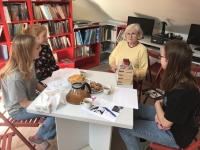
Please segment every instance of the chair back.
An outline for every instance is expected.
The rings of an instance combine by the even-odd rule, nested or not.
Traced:
[[[0,135],[0,150],[11,150],[12,138],[15,134],[14,132],[9,132],[11,133],[5,133]]]
[[[30,148],[28,149],[35,150],[36,150],[34,146],[32,145],[31,144],[17,129],[14,123],[16,122],[14,121],[18,122],[17,125],[18,127],[20,123],[20,121],[15,120],[11,118],[11,119],[13,122],[12,124],[9,119],[10,119],[10,116],[8,120],[4,115],[6,111],[2,112],[4,113],[0,112],[0,120],[1,118],[3,122],[0,122],[0,126],[6,126],[8,127],[6,131],[5,130],[5,134],[7,133],[10,128],[24,143]],[[22,120],[22,126],[23,128],[25,124]],[[39,127],[38,121],[37,123],[34,124],[38,124]],[[30,123],[33,124],[33,122]],[[27,124],[29,123],[28,121]]]
[[[193,76],[196,76],[197,73],[200,72],[200,67],[198,66],[196,66],[192,65],[191,70],[193,72]]]
[[[155,52],[151,50],[147,50],[148,52],[148,56],[150,56],[156,59],[159,59],[159,53],[157,52]]]

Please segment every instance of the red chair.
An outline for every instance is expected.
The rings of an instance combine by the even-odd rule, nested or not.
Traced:
[[[6,111],[2,112],[4,113],[0,112],[0,119],[4,120],[2,121],[4,122],[0,122],[0,126],[4,126],[8,127],[6,131],[5,130],[5,134],[7,133],[9,129],[11,129],[31,150],[36,150],[34,146],[18,131],[16,127],[38,127],[39,125],[39,123],[38,123],[40,119],[41,118],[38,118],[27,120],[18,121],[13,119],[10,117],[7,118],[3,115],[7,112]]]
[[[14,132],[9,132],[11,133],[8,133],[0,135],[0,150],[11,150],[12,138],[15,134]]]
[[[152,143],[150,144],[150,148],[152,148],[158,150],[194,150],[198,148],[199,150],[200,144],[200,140],[198,140],[196,141],[187,147],[182,149],[171,148],[166,146],[161,145],[156,143]]]
[[[197,65],[192,65],[191,71],[193,72],[193,77],[194,75],[198,84],[200,88],[200,77],[198,77],[196,76],[198,72],[199,74],[200,70],[200,67]]]
[[[157,75],[159,70],[160,70],[161,66],[162,65],[158,62],[157,61],[152,64],[150,62],[150,57],[155,58],[153,59],[159,60],[160,58],[159,57],[159,53],[151,50],[148,50],[148,65],[147,72],[149,73],[150,81],[151,83],[152,81],[152,74],[153,72],[156,76]]]

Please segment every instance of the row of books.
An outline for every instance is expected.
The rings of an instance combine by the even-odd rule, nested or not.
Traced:
[[[116,29],[112,29],[102,28],[101,33],[101,41],[109,40],[114,41],[115,41],[116,35]]]
[[[55,22],[52,20],[48,21],[50,22],[45,23],[41,23],[41,25],[45,26],[47,30],[47,35],[48,37],[52,35],[65,33],[70,32],[70,30],[68,20]]]
[[[95,28],[93,29],[79,30],[75,32],[74,33],[74,42],[75,46],[85,45],[97,42],[101,41],[100,40],[100,30],[102,29],[98,28]]]
[[[110,51],[111,53],[112,49],[113,51],[115,47],[115,43],[109,44],[109,45],[105,43],[102,42],[100,46],[100,51],[102,52],[106,51]]]
[[[4,60],[8,60],[8,52],[7,45],[0,45],[0,58]]]
[[[92,51],[91,47],[88,46],[85,46],[81,47],[75,48],[74,54],[75,58],[85,57],[88,56],[92,55]]]
[[[27,29],[29,25],[28,23],[21,23],[17,24],[8,24],[8,29],[11,40],[15,37],[13,36],[15,36],[22,33],[24,29],[25,31],[26,27]]]
[[[69,17],[69,10],[68,5],[64,4],[45,4],[39,5],[35,3],[32,4],[33,8],[34,19],[42,19],[53,20],[55,18],[60,18],[64,19]]]
[[[124,33],[125,29],[121,29],[123,30],[120,30],[118,35],[116,41],[119,42],[123,40],[124,40]]]
[[[52,50],[56,50],[64,48],[71,47],[71,44],[69,38],[65,36],[61,36],[63,37],[58,37],[50,38],[48,39],[48,43],[51,49]]]
[[[27,20],[29,19],[28,17],[28,13],[26,4],[25,2],[23,3],[4,3],[4,6],[3,7],[5,16],[7,23],[10,23],[12,21]]]

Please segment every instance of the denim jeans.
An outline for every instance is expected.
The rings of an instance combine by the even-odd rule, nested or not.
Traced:
[[[145,104],[139,104],[139,108],[138,110],[134,110],[134,122],[133,129],[129,129],[119,128],[119,132],[126,145],[128,149],[129,150],[142,150],[142,148],[138,139],[138,137],[141,138],[145,139],[149,141],[157,143],[163,145],[175,148],[179,148],[179,147],[176,143],[174,138],[170,130],[166,130],[166,131],[158,129],[158,128],[155,122],[155,117],[156,111],[154,106]]]
[[[29,113],[25,110],[27,109],[22,109],[20,112],[11,116],[13,119],[20,120],[34,119],[35,118],[46,117],[46,119],[43,124],[39,129],[36,134],[38,137],[44,140],[50,140],[54,139],[56,135],[56,131],[55,118],[50,116],[41,115],[32,113]]]

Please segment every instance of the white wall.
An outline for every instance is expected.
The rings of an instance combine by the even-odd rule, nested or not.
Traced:
[[[156,25],[161,21],[165,21],[168,25],[166,28],[167,31],[175,33],[180,33],[185,38],[189,31],[190,25],[191,23],[200,24],[200,0],[74,0],[73,3],[73,11],[74,19],[85,19],[93,21],[99,21],[114,20],[126,22],[128,17],[129,16],[133,16],[147,18],[151,18],[155,19],[155,29],[161,29],[161,25]]]

